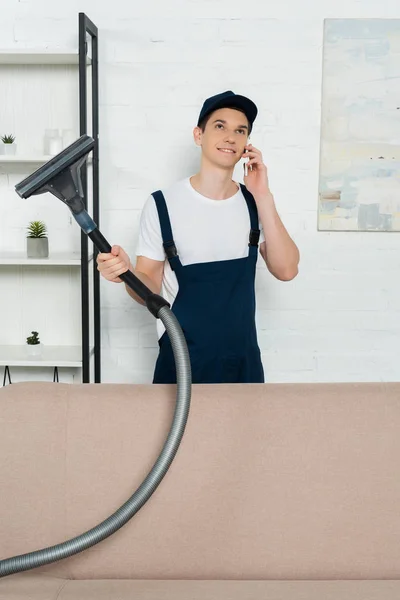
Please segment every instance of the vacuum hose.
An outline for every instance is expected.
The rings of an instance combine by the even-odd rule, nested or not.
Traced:
[[[119,277],[145,300],[147,307],[156,317],[161,319],[171,340],[177,372],[177,392],[175,410],[170,431],[160,454],[144,481],[130,498],[113,514],[95,527],[72,539],[50,547],[5,559],[0,561],[0,577],[31,569],[63,559],[78,553],[98,543],[113,534],[130,520],[148,500],[157,488],[168,470],[176,454],[185,430],[189,412],[191,393],[191,371],[189,355],[185,339],[180,326],[168,303],[160,296],[151,292],[130,270]],[[81,227],[101,252],[111,252],[111,247],[85,210],[80,210],[73,215]]]

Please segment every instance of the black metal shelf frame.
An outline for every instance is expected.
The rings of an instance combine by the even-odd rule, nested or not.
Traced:
[[[93,203],[92,218],[100,229],[99,216],[99,111],[98,70],[98,29],[85,13],[79,12],[79,103],[80,135],[87,134],[91,135],[95,142],[93,150],[92,174],[93,180]],[[81,299],[82,321],[82,383],[90,383],[90,317],[89,280],[89,263],[88,236],[81,231]],[[96,260],[98,253],[97,249],[93,246],[93,316],[94,338],[94,383],[101,383],[101,328],[100,305],[100,280]],[[91,36],[91,97],[92,131],[88,132],[87,103],[87,61],[88,49],[87,36]],[[87,210],[87,165],[85,161],[81,171],[84,196],[84,202]]]

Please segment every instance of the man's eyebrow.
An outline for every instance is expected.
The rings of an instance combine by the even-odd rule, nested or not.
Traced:
[[[218,122],[222,122],[220,123],[226,124],[226,120],[218,119],[214,121],[213,124],[217,123]],[[247,129],[249,128],[245,125],[240,125],[236,128],[242,128]]]

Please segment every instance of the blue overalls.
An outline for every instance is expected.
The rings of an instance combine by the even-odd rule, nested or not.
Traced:
[[[175,272],[179,286],[179,290],[171,308],[179,322],[187,342],[191,363],[193,383],[264,383],[264,373],[258,344],[255,321],[255,275],[260,231],[258,227],[258,214],[254,198],[244,185],[240,184],[249,210],[250,219],[249,254],[243,258],[186,265],[181,264],[174,241],[167,206],[162,191],[157,191],[152,194],[155,200],[159,217],[164,248],[172,270]],[[174,357],[169,337],[165,330],[159,341],[159,353],[154,372],[153,383],[176,383],[176,373]]]

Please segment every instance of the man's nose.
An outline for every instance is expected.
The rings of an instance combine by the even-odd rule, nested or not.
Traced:
[[[234,135],[233,132],[229,132],[229,130],[226,134],[225,139],[227,141],[229,141],[229,143],[234,143],[235,141]]]

